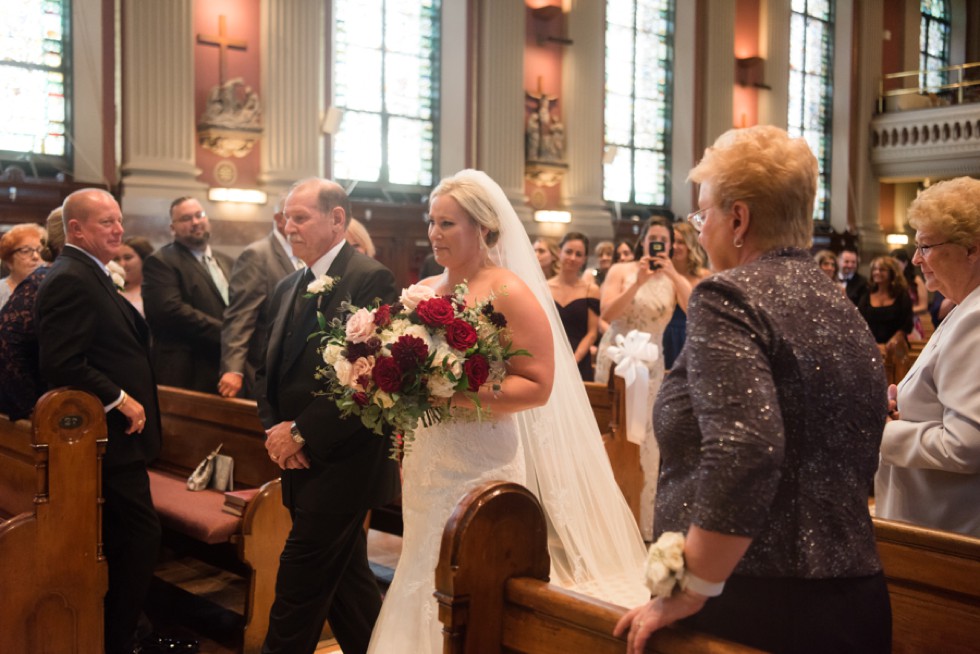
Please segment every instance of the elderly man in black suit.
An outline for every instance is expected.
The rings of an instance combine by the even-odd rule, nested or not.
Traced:
[[[262,652],[298,654],[313,653],[326,617],[345,654],[365,653],[381,604],[381,594],[368,565],[363,525],[368,509],[389,503],[398,490],[397,465],[388,458],[389,440],[366,430],[357,418],[341,419],[336,404],[325,396],[312,394],[321,387],[314,375],[322,360],[317,339],[307,339],[316,328],[316,312],[321,311],[328,321],[337,316],[342,300],[364,307],[377,298],[389,303],[397,297],[392,273],[378,262],[356,251],[343,239],[350,214],[348,197],[340,186],[327,180],[309,179],[294,185],[285,202],[286,234],[295,252],[309,267],[284,279],[275,290],[270,313],[276,317],[270,334],[266,367],[260,374],[266,386],[258,406],[268,433],[267,446],[270,457],[283,468],[283,499],[293,518],[293,525],[282,554],[268,633]],[[336,285],[324,294],[307,293],[310,282],[328,274]]]
[[[161,429],[155,382],[149,348],[149,329],[139,314],[115,287],[105,265],[118,254],[123,234],[121,209],[108,192],[88,188],[71,194],[65,201],[63,216],[67,244],[38,290],[36,307],[42,378],[52,387],[69,385],[95,394],[105,406],[108,431],[108,444],[102,466],[103,514],[103,537],[108,566],[109,586],[105,601],[105,648],[108,653],[140,651],[134,640],[138,620],[158,555],[161,528],[151,500],[147,466],[160,450]]]
[[[174,201],[170,207],[171,229],[175,240],[147,257],[143,265],[144,279],[142,289],[145,314],[154,336],[156,369],[159,383],[202,392],[216,393],[218,385],[223,312],[228,303],[228,283],[233,263],[231,257],[210,248],[210,225],[206,212],[196,199],[184,197]]]
[[[286,197],[281,197],[275,209],[273,229],[268,236],[247,246],[235,262],[230,281],[230,302],[224,313],[221,335],[221,375],[218,386],[219,393],[225,397],[256,397],[255,375],[265,359],[270,321],[269,304],[276,286],[282,279],[303,264],[292,254],[292,248],[284,234],[285,221],[281,208]]]

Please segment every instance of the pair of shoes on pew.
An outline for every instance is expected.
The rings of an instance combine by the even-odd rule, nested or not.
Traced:
[[[134,649],[133,654],[197,654],[199,651],[199,641],[192,639],[179,639],[157,633],[152,633],[142,638]]]

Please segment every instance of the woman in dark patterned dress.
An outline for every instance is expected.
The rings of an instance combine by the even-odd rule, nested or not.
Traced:
[[[806,142],[770,125],[723,133],[689,175],[700,186],[699,210],[689,216],[716,271],[693,290],[688,307],[688,342],[663,384],[654,410],[655,432],[662,456],[655,522],[657,532],[686,532],[683,543],[685,572],[677,589],[628,612],[616,627],[619,634],[629,630],[628,653],[639,654],[651,632],[674,622],[770,652],[890,652],[891,612],[867,503],[867,491],[877,467],[886,409],[886,384],[877,347],[858,312],[809,255],[818,166]]]

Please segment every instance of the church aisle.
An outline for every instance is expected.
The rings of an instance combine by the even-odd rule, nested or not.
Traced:
[[[200,640],[200,654],[240,654],[242,646],[241,637],[246,584],[244,578],[191,557],[171,558],[158,565],[151,589],[146,611],[156,630],[174,637]],[[371,530],[368,536],[369,560],[383,590],[387,588],[401,552],[401,537]],[[343,654],[335,640],[322,640],[315,654]]]

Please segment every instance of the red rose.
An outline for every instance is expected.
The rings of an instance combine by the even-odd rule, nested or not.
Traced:
[[[399,391],[401,387],[402,372],[396,360],[391,357],[381,357],[376,360],[375,365],[372,371],[372,378],[375,384],[383,391],[390,393]]]
[[[446,327],[446,339],[450,346],[456,349],[465,351],[477,343],[477,332],[470,324],[460,319],[456,319]]]
[[[352,395],[352,398],[357,405],[363,407],[369,403],[370,399],[366,392],[357,392]]]
[[[416,336],[406,335],[402,335],[392,346],[392,356],[397,362],[401,371],[409,371],[417,368],[424,363],[428,356],[428,347],[422,339]]]
[[[416,308],[417,315],[425,324],[435,327],[448,325],[455,319],[453,303],[448,299],[441,297],[420,301]]]
[[[391,319],[391,306],[386,304],[382,304],[375,310],[374,321],[376,326],[382,328],[390,325]]]
[[[481,354],[475,354],[467,359],[463,366],[464,371],[467,376],[469,386],[468,390],[472,392],[477,391],[481,385],[485,383],[489,376],[489,363],[485,356]]]

